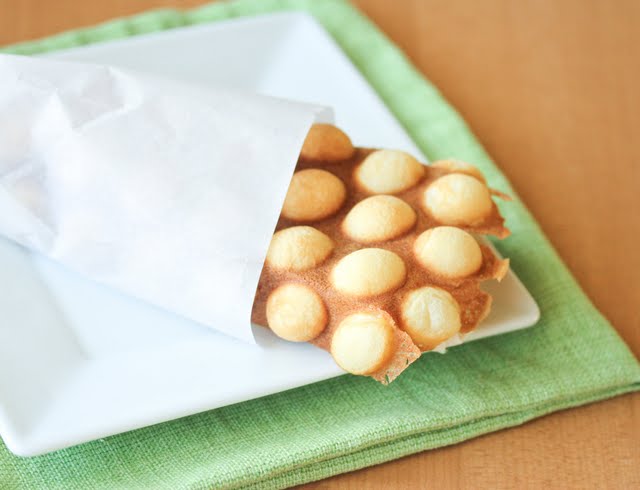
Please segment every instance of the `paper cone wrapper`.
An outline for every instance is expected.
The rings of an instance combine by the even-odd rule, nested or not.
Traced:
[[[314,121],[331,119],[331,113],[324,108],[265,97],[167,80],[113,67],[0,55],[0,234],[57,261],[87,277],[235,337],[253,342],[250,320],[252,304],[268,246],[306,133]]]

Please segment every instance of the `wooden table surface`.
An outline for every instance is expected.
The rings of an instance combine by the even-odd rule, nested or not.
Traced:
[[[640,1],[578,0],[447,0],[359,0],[354,2],[392,39],[459,110],[513,184],[594,304],[606,315],[638,357],[640,347]],[[420,453],[403,459],[308,485],[307,488],[381,489],[392,488],[566,488],[623,489],[640,488],[640,393],[547,416],[517,428],[505,430],[447,448]],[[157,7],[187,8],[204,2],[168,0],[0,0],[0,46]]]

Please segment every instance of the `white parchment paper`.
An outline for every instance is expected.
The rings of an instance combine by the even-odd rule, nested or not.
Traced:
[[[89,277],[238,338],[251,341],[250,312],[262,265],[304,137],[313,121],[331,118],[326,109],[270,98],[184,84],[111,67],[5,55],[0,55],[0,233]]]

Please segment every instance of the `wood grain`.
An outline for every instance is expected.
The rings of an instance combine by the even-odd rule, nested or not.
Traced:
[[[640,143],[637,133],[640,126],[640,2],[633,0],[519,0],[417,0],[413,1],[357,0],[356,4],[398,44],[421,71],[436,84],[462,114],[511,181],[588,295],[613,324],[638,357],[640,350]],[[636,394],[548,416],[520,427],[484,436],[452,447],[422,453],[390,463],[310,484],[306,488],[374,489],[381,488],[640,488],[640,395]],[[157,7],[184,8],[202,3],[197,0],[176,1],[148,0],[0,0],[0,44],[12,43]]]

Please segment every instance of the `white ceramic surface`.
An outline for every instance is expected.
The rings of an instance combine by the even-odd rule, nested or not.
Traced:
[[[256,327],[259,346],[246,344],[93,283],[45,259],[0,238],[0,434],[10,450],[19,455],[35,455],[125,431],[342,375],[327,353],[311,346],[284,342]],[[300,13],[285,13],[174,30],[55,53],[56,58],[114,64],[196,82],[232,86],[268,94],[334,106],[338,122],[358,145],[398,148],[420,155],[418,149],[334,42],[312,18]],[[467,341],[531,326],[539,317],[538,307],[514,274],[510,273],[503,282],[486,285],[495,298],[492,313]]]

